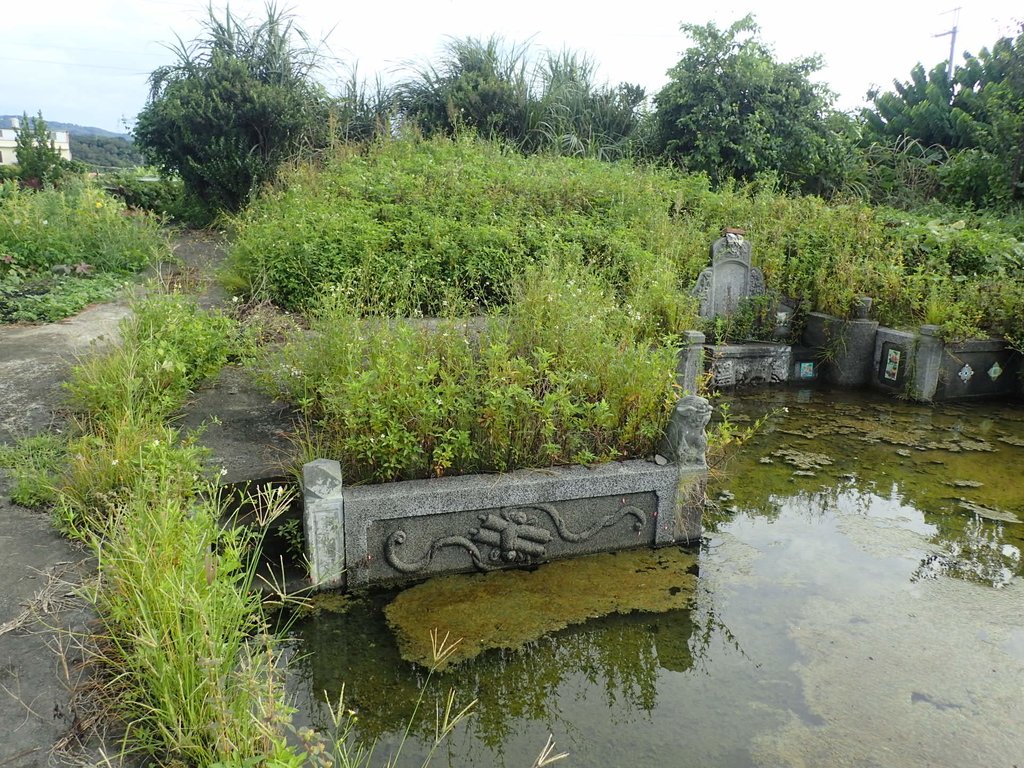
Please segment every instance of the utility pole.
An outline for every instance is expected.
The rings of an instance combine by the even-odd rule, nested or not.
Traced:
[[[939,37],[950,36],[951,40],[947,74],[951,84],[952,84],[955,51],[955,45],[958,28],[959,14],[962,7],[957,7],[940,15],[954,14],[952,28],[948,31],[933,35],[933,37]]]

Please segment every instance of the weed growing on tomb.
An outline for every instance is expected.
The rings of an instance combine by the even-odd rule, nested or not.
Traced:
[[[644,320],[618,306],[595,274],[554,263],[531,269],[515,289],[507,313],[471,321],[364,320],[352,315],[341,297],[327,298],[311,322],[311,334],[298,334],[282,350],[270,354],[261,367],[261,378],[271,390],[301,407],[310,424],[300,441],[310,454],[339,457],[352,481],[381,481],[610,460],[650,455],[677,397],[675,381],[676,349],[670,337],[659,347],[647,342]]]
[[[237,235],[232,251],[234,286],[293,310],[313,307],[322,289],[332,285],[361,315],[442,316],[505,306],[526,267],[554,257],[597,270],[621,299],[629,301],[668,331],[682,331],[693,312],[680,313],[681,285],[676,263],[691,258],[677,243],[667,215],[669,178],[665,173],[596,161],[537,156],[526,158],[486,142],[467,140],[387,141],[360,155],[347,149],[320,167],[301,166],[284,175],[278,188],[258,199],[236,221]],[[703,261],[705,244],[695,256]],[[695,261],[688,271],[700,270]]]
[[[809,309],[849,318],[863,295],[874,298],[874,317],[889,326],[919,326],[937,289],[949,297],[942,323],[949,336],[1024,332],[1020,286],[1024,280],[1024,234],[1012,218],[1000,219],[980,213],[944,210],[915,213],[782,193],[772,176],[712,189],[708,179],[665,169],[583,159],[523,155],[465,136],[455,140],[384,140],[361,153],[347,147],[320,165],[295,167],[235,220],[238,236],[232,251],[232,288],[291,309],[310,309],[324,290],[336,290],[359,315],[446,316],[505,306],[526,267],[553,257],[596,271],[619,301],[649,319],[652,336],[697,327],[689,292],[708,260],[708,246],[725,227],[742,227],[753,241],[755,264],[763,270],[769,290]]]

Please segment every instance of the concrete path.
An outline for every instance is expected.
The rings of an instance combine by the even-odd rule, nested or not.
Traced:
[[[10,481],[0,469],[0,607],[0,768],[29,768],[70,763],[52,750],[65,737],[75,737],[80,726],[69,704],[68,680],[76,675],[73,652],[68,651],[68,631],[82,633],[90,616],[85,607],[73,597],[73,586],[89,568],[83,552],[56,533],[47,514],[22,508],[10,503]],[[129,311],[123,302],[92,307],[70,320],[42,326],[0,326],[0,442],[10,443],[60,425],[61,384],[76,356],[88,352],[93,344],[108,343],[117,336],[117,323]]]
[[[48,514],[22,508],[10,503],[11,480],[0,470],[0,768],[35,768],[44,766],[93,765],[95,754],[72,760],[53,749],[62,740],[79,736],[82,728],[71,705],[67,682],[76,675],[74,652],[68,649],[68,631],[81,634],[92,617],[87,607],[73,598],[74,586],[93,569],[84,552],[63,538],[53,527]],[[75,317],[52,325],[0,327],[0,444],[54,429],[63,429],[62,386],[76,358],[118,338],[118,322],[130,312],[126,301],[93,306]],[[210,464],[227,469],[226,481],[258,480],[280,474],[280,457],[288,446],[283,430],[291,424],[288,409],[256,391],[240,370],[228,368],[190,402],[175,421],[186,431],[205,425],[202,440],[212,451]],[[226,258],[223,238],[216,234],[190,232],[177,237],[173,248],[179,264],[149,275],[199,295],[203,307],[225,305],[227,297],[211,278]]]

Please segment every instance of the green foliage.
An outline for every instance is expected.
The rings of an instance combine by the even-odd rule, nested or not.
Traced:
[[[357,67],[352,67],[348,77],[341,85],[341,93],[332,101],[330,119],[331,123],[330,134],[347,143],[363,143],[378,139],[389,139],[398,110],[394,89],[384,84],[378,76],[371,87],[359,79]]]
[[[115,508],[102,535],[91,540],[99,574],[89,594],[98,614],[103,653],[93,659],[106,676],[103,693],[111,710],[126,726],[126,739],[134,751],[196,765],[208,765],[218,760],[267,755],[283,740],[283,725],[289,718],[274,639],[270,637],[258,593],[252,589],[254,572],[253,535],[241,527],[225,528],[220,523],[220,509],[214,501],[193,496],[203,489],[196,483],[189,489],[193,495],[183,494],[176,477],[167,482],[166,465],[177,465],[174,446],[158,446],[146,455],[146,471]]]
[[[305,147],[321,143],[327,127],[326,100],[321,88],[311,80],[317,57],[303,33],[294,27],[290,17],[268,4],[264,22],[249,25],[226,11],[223,21],[215,16],[211,7],[202,37],[189,44],[179,41],[175,49],[177,63],[155,69],[150,78],[150,99],[138,117],[134,138],[146,156],[166,173],[181,177],[187,192],[202,204],[208,217],[220,210],[238,211],[254,190],[272,178],[279,164]]]
[[[427,136],[441,134],[452,137],[459,128],[470,128],[486,139],[505,139],[516,143],[525,138],[526,106],[529,96],[527,46],[508,46],[499,38],[493,36],[486,41],[470,38],[449,40],[439,63],[423,65],[412,77],[399,85],[399,99],[403,115],[416,123]]]
[[[762,341],[771,340],[776,326],[776,309],[778,305],[778,296],[770,293],[759,296],[748,296],[739,301],[733,313],[729,315],[720,315],[704,321],[702,330],[711,344],[725,344],[750,341]]]
[[[126,284],[124,280],[116,276],[101,274],[93,276],[81,275],[47,275],[26,279],[12,271],[0,280],[0,323],[52,323],[76,314],[92,303],[112,300],[123,290]]]
[[[18,161],[21,179],[26,182],[33,180],[38,184],[51,184],[61,179],[65,171],[65,163],[51,138],[49,129],[40,112],[36,118],[28,118],[27,113],[23,115],[20,128],[17,133],[15,150]]]
[[[16,273],[23,278],[49,272],[54,265],[67,265],[76,274],[110,273],[125,274],[139,271],[167,251],[166,241],[156,220],[146,215],[127,215],[122,204],[84,181],[66,182],[60,189],[20,190],[14,185],[0,185],[0,281]]]
[[[1005,206],[1024,197],[1024,34],[1023,30],[1016,38],[1004,37],[977,55],[965,54],[963,63],[949,73],[947,63],[940,63],[926,74],[920,63],[913,68],[909,82],[894,81],[894,91],[871,93],[872,107],[862,111],[865,144],[890,146],[895,142],[910,140],[930,150],[937,148],[947,155],[939,169],[937,197],[951,203],[981,206]]]
[[[173,295],[155,295],[136,303],[134,316],[122,325],[122,347],[85,360],[74,372],[69,388],[79,416],[56,487],[56,515],[61,528],[91,546],[99,574],[86,591],[98,614],[90,661],[100,673],[98,691],[112,715],[124,724],[126,749],[185,764],[208,765],[221,760],[254,758],[287,753],[283,730],[290,713],[285,701],[276,646],[253,581],[257,535],[241,527],[223,526],[214,488],[202,480],[205,451],[163,422],[200,377],[211,374],[222,360],[230,325],[221,317],[200,312],[192,302]],[[276,494],[250,500],[264,524],[289,502],[286,497]]]
[[[775,172],[786,187],[820,192],[829,191],[842,181],[833,175],[836,162],[846,150],[830,121],[832,93],[809,79],[821,66],[820,57],[807,57],[785,63],[777,62],[770,50],[756,38],[759,29],[750,14],[722,31],[712,22],[704,26],[684,24],[681,28],[695,43],[669,72],[670,82],[655,96],[656,150],[669,161],[688,170],[706,173],[716,185],[728,179],[748,180],[763,172]]]
[[[920,324],[934,281],[950,281],[949,293],[977,319],[977,332],[1005,328],[1014,307],[1010,287],[1020,282],[1024,228],[1018,220],[940,209],[915,215],[858,203],[828,203],[817,197],[780,194],[774,177],[761,177],[744,187],[729,183],[714,192],[707,177],[595,160],[518,155],[491,144],[464,138],[454,141],[390,141],[359,154],[339,154],[317,169],[303,166],[290,172],[279,188],[261,198],[237,220],[232,257],[236,287],[294,310],[313,306],[321,292],[332,290],[359,315],[450,315],[506,305],[514,282],[531,265],[553,257],[596,270],[623,308],[643,318],[650,339],[696,327],[690,290],[707,261],[708,245],[728,226],[747,230],[771,293],[798,301],[801,307],[849,317],[861,296],[873,296],[875,317],[888,325]],[[978,292],[1002,274],[1001,300],[989,302]],[[770,333],[772,306],[757,310],[769,320],[741,334]]]
[[[120,202],[81,180],[66,180],[58,190],[51,187],[40,190],[22,189],[13,184],[0,184],[0,322],[53,322],[73,314],[93,302],[110,299],[120,290],[127,275],[138,271],[168,252],[167,242],[156,219],[144,214],[129,214]]]
[[[527,125],[530,132],[520,146],[527,151],[544,151],[567,156],[584,156],[610,160],[642,155],[646,149],[644,135],[646,94],[640,86],[623,82],[614,87],[596,84],[596,65],[591,59],[566,51],[556,54],[548,53],[535,72],[534,79],[540,83],[539,91],[527,102]]]
[[[143,164],[142,154],[132,141],[119,137],[112,137],[96,135],[82,135],[72,132],[70,136],[70,144],[71,154],[75,161],[93,168],[133,168]]]
[[[133,168],[106,174],[100,178],[100,182],[106,191],[122,201],[130,209],[142,210],[171,218],[186,218],[183,214],[187,205],[183,184],[180,178],[173,176],[162,176],[157,169],[143,168]]]
[[[875,141],[859,150],[859,164],[847,174],[844,184],[844,192],[849,198],[861,199],[879,204],[907,209],[925,205],[939,196],[942,186],[941,175],[950,154],[939,145],[925,146],[915,140],[904,137],[883,142]]]
[[[447,44],[439,62],[423,64],[397,87],[397,104],[402,117],[428,136],[453,136],[467,128],[485,139],[502,141],[525,152],[542,151],[571,156],[587,156],[614,159],[635,153],[643,115],[644,90],[626,82],[614,87],[595,83],[595,65],[590,59],[571,52],[549,53],[535,59],[528,45],[510,45],[494,35],[485,41],[473,38],[453,39]]]
[[[109,417],[116,420],[126,414],[140,420],[151,417],[165,419],[182,404],[187,393],[198,382],[216,373],[226,361],[231,348],[235,325],[230,319],[219,313],[199,310],[195,299],[172,293],[156,293],[133,303],[132,312],[121,324],[122,345],[87,358],[75,367],[66,386],[71,404],[76,410],[101,421]]]
[[[447,315],[464,309],[497,307],[507,303],[513,280],[531,264],[553,255],[597,268],[623,299],[646,306],[652,323],[671,333],[683,330],[693,311],[681,299],[673,261],[702,260],[706,243],[697,254],[680,253],[666,208],[673,194],[669,176],[591,160],[521,156],[487,143],[466,138],[455,141],[389,141],[359,155],[350,153],[329,159],[321,170],[303,166],[287,174],[280,188],[260,198],[237,219],[231,260],[239,287],[291,310],[309,307],[326,286],[334,286],[358,312],[366,314]],[[683,280],[700,271],[696,261],[680,272]]]
[[[66,441],[57,435],[42,434],[18,440],[14,445],[0,445],[0,467],[9,471],[12,479],[11,499],[14,503],[33,508],[46,506],[55,500],[58,477],[67,455]]]
[[[530,269],[506,315],[470,322],[443,321],[436,325],[403,320],[361,320],[347,311],[347,303],[339,295],[328,299],[312,321],[312,334],[300,334],[263,364],[263,381],[275,392],[302,407],[311,425],[307,438],[311,452],[340,458],[351,481],[380,481],[586,462],[649,455],[676,399],[675,384],[676,348],[651,346],[637,318],[619,308],[598,277],[568,262]]]

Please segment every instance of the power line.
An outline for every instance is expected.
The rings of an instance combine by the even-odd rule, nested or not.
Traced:
[[[84,47],[60,45],[54,45],[48,42],[38,43],[34,42],[24,43],[5,42],[5,47],[16,46],[37,49],[64,51],[73,51],[108,54],[113,54],[125,56],[147,56],[152,55],[148,52],[136,51],[125,51],[109,49],[101,49]],[[161,42],[160,47],[165,48]]]
[[[32,63],[53,64],[79,68],[87,68],[113,70],[148,76],[149,73],[140,71],[135,68],[120,67],[107,65],[91,64],[76,62],[36,59],[23,58],[0,56],[0,60],[27,63]]]

